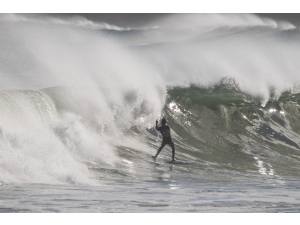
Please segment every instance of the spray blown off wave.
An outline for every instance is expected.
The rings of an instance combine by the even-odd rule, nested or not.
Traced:
[[[153,128],[153,121],[163,114],[167,117],[173,132],[179,158],[191,162],[199,169],[210,168],[271,176],[288,176],[299,175],[299,96],[295,91],[299,78],[299,31],[293,24],[265,19],[252,15],[177,15],[151,22],[144,27],[124,28],[104,23],[98,24],[83,18],[70,19],[46,18],[5,15],[0,19],[0,77],[1,81],[0,104],[0,182],[55,183],[68,182],[98,184],[107,176],[124,176],[147,177],[147,167],[150,157],[159,146],[159,137]]]

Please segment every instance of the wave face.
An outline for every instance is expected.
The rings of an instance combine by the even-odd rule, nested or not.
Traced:
[[[273,176],[285,176],[299,175],[299,126],[299,94],[283,93],[278,100],[269,100],[265,106],[261,106],[259,100],[234,89],[228,87],[222,84],[208,89],[196,87],[183,88],[179,87],[169,90],[168,102],[165,108],[165,114],[170,122],[178,139],[179,146],[180,150],[195,160],[200,160],[204,163],[220,168],[225,169],[235,170],[243,172],[257,173]]]
[[[160,137],[153,127],[155,120],[164,114],[171,128],[177,151],[177,158],[189,164],[180,168],[181,172],[188,169],[197,177],[204,171],[238,173],[250,176],[261,175],[274,177],[299,176],[300,125],[299,108],[300,96],[297,91],[299,64],[299,32],[294,25],[283,21],[275,21],[253,15],[174,15],[149,23],[142,27],[122,27],[105,23],[95,23],[84,18],[66,19],[13,15],[1,15],[0,23],[0,181],[6,183],[73,183],[97,185],[106,180],[130,178],[147,180],[151,176],[153,163],[151,159],[160,144]],[[159,160],[168,160],[170,151],[164,150]]]
[[[159,147],[160,137],[153,127],[146,128],[141,124],[147,107],[143,104],[139,105],[134,111],[137,123],[128,125],[124,118],[123,113],[111,106],[116,112],[113,116],[114,123],[105,123],[95,114],[95,110],[90,108],[90,103],[82,102],[78,104],[69,88],[49,88],[36,91],[4,91],[0,92],[1,118],[1,182],[65,183],[66,182],[95,184],[99,182],[98,177],[113,173],[144,177],[150,172],[146,170],[151,162],[151,157]],[[287,92],[282,94],[279,99],[268,101],[266,105],[262,106],[259,98],[255,98],[227,85],[221,83],[213,87],[207,88],[194,86],[188,87],[176,87],[169,89],[162,113],[166,118],[171,128],[177,152],[177,158],[192,165],[195,173],[210,169],[253,175],[262,175],[280,178],[287,176],[299,176],[299,168],[300,130],[299,123],[300,95]],[[166,149],[161,156],[164,161],[170,157],[170,151]],[[127,104],[134,100],[127,98]]]

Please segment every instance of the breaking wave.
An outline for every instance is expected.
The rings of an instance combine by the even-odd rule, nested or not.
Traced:
[[[165,115],[172,130],[178,159],[190,163],[185,167],[196,174],[200,171],[210,169],[214,171],[233,171],[249,175],[261,175],[278,177],[299,175],[300,121],[300,96],[297,92],[299,64],[299,32],[293,24],[268,19],[253,15],[173,15],[150,23],[138,29],[125,29],[104,23],[95,23],[82,18],[66,19],[5,15],[0,20],[0,181],[4,182],[100,184],[106,180],[130,177],[147,179],[151,174],[152,157],[160,143],[160,137],[153,127],[154,120]],[[160,159],[168,160],[169,152],[164,150]]]

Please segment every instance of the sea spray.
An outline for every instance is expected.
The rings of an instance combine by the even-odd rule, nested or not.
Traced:
[[[0,55],[1,157],[0,161],[1,175],[0,180],[4,182],[102,183],[91,168],[122,170],[136,175],[145,170],[137,166],[136,157],[144,162],[158,148],[157,135],[153,129],[153,122],[162,114],[167,116],[174,134],[180,156],[195,160],[201,165],[213,165],[217,167],[242,171],[257,171],[257,162],[253,155],[243,151],[250,141],[261,147],[260,159],[269,164],[273,174],[299,173],[297,169],[298,125],[291,125],[293,129],[287,129],[271,117],[266,116],[268,111],[265,107],[273,89],[278,100],[283,92],[299,82],[299,52],[298,31],[293,24],[247,15],[173,15],[168,18],[157,20],[138,28],[122,27],[89,21],[85,18],[59,19],[52,16],[44,17],[17,15],[3,15],[0,20]],[[238,84],[239,90],[232,90],[228,87],[217,89],[216,85],[225,77],[230,77]],[[288,110],[293,100],[291,94],[285,104],[286,118],[298,121],[297,115]],[[179,118],[173,108],[165,109],[169,105],[168,98],[184,113]],[[288,162],[292,169],[283,169],[284,162]],[[280,151],[290,152],[287,156]]]

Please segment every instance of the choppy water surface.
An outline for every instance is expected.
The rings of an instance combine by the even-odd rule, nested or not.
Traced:
[[[115,179],[108,180],[101,185],[97,186],[65,185],[31,184],[23,185],[2,185],[0,191],[0,211],[3,212],[300,212],[300,206],[299,181],[284,179],[277,179],[260,176],[252,177],[244,177],[239,174],[215,174],[210,171],[206,171],[199,176],[191,175],[188,170],[184,173],[175,165],[149,165],[153,168],[150,176],[144,179],[138,179],[134,177],[128,177],[121,180]]]
[[[136,26],[121,27],[102,21],[91,21],[83,17],[51,15],[0,15],[0,212],[299,212],[300,162],[300,104],[299,83],[300,33],[297,25],[249,14],[192,14],[166,15],[155,20]],[[169,165],[170,149],[164,149],[155,163],[151,158],[160,146],[161,136],[154,128],[155,120],[166,117],[175,144],[178,163]]]
[[[71,150],[68,156],[62,149],[44,150],[53,161],[49,161],[47,157],[38,151],[22,147],[32,147],[32,142],[23,142],[27,137],[27,133],[17,136],[10,130],[3,130],[1,138],[6,147],[2,151],[8,159],[2,158],[3,181],[0,187],[0,212],[7,212],[300,212],[299,175],[299,147],[298,124],[299,116],[297,112],[299,99],[298,94],[285,93],[277,100],[269,101],[264,107],[256,103],[254,99],[228,86],[217,86],[212,89],[206,89],[193,87],[170,89],[163,112],[171,127],[176,148],[177,163],[170,165],[170,150],[167,146],[162,152],[157,161],[153,161],[151,157],[159,147],[161,139],[153,127],[145,128],[138,126],[131,127],[120,137],[108,141],[113,147],[113,154],[98,155],[99,159],[86,151],[92,146],[82,146],[82,141],[76,140],[78,133],[87,131],[82,127],[90,124],[85,122],[79,126],[74,121],[62,127],[47,128],[56,139]],[[61,109],[57,111],[55,105],[59,105],[52,93],[57,89],[34,92],[19,92],[0,95],[13,110],[16,106],[11,104],[9,99],[32,98],[38,102],[42,118],[59,115]],[[98,129],[94,132],[101,137]],[[15,159],[20,164],[14,165]],[[110,163],[113,156],[115,160]]]

